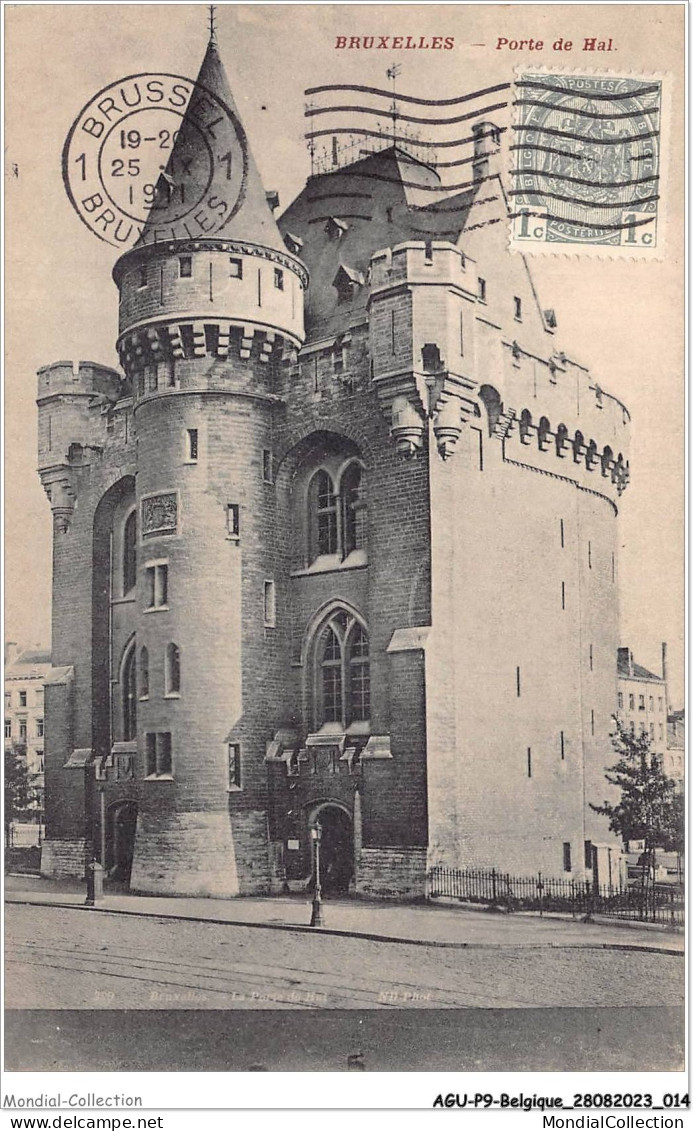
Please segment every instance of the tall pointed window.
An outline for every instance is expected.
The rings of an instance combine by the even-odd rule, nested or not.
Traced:
[[[124,525],[123,534],[123,594],[127,594],[136,584],[137,568],[137,515],[134,509],[128,516]]]
[[[356,624],[353,629],[350,638],[349,664],[350,668],[349,693],[349,708],[352,721],[364,721],[370,717],[370,670],[368,637],[360,624]]]
[[[324,722],[342,721],[342,651],[340,643],[332,627],[328,626],[325,631],[321,665],[322,697],[322,713]]]
[[[338,553],[337,522],[337,501],[330,475],[324,470],[319,470],[313,478],[310,485],[311,537],[311,560],[322,555],[329,555]]]
[[[123,697],[123,741],[131,741],[137,738],[137,683],[136,660],[136,648],[132,646],[124,662],[122,683]]]
[[[336,556],[343,561],[356,550],[366,550],[366,509],[364,476],[362,465],[356,459],[345,463],[340,473],[338,464],[328,471],[324,467],[315,472],[308,487],[308,500],[309,564],[324,556]],[[360,559],[358,564],[365,564]]]
[[[168,696],[176,696],[180,694],[181,682],[180,653],[178,646],[174,643],[169,643],[166,648],[165,665],[165,694]]]
[[[345,728],[355,723],[367,723],[370,717],[370,667],[368,635],[363,626],[345,610],[341,609],[331,616],[319,635],[316,653],[316,682],[317,698],[315,723],[319,727],[327,723],[336,723]]]
[[[139,695],[141,699],[147,699],[149,696],[149,657],[147,648],[143,646],[140,651],[139,686]]]
[[[341,486],[343,544],[344,556],[348,556],[353,550],[362,548],[365,544],[365,504],[362,497],[362,471],[360,465],[356,463],[351,463],[342,477]]]

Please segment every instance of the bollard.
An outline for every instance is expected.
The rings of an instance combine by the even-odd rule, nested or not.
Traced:
[[[103,898],[103,881],[104,869],[98,861],[94,860],[87,866],[86,873],[87,893],[85,901],[85,905],[90,906],[94,906],[96,902]]]

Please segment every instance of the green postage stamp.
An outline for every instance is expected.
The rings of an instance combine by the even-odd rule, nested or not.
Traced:
[[[663,82],[661,77],[620,77],[610,74],[536,71],[524,70],[515,79],[513,104],[515,112],[510,145],[510,187],[511,247],[524,251],[570,252],[646,256],[661,255],[662,232],[662,148]]]

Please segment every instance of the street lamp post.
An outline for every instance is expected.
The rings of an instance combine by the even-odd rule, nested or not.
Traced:
[[[322,825],[317,821],[311,828],[311,836],[314,846],[315,872],[315,880],[313,900],[312,904],[311,927],[323,927],[322,906],[322,895],[320,877],[320,847],[322,835]]]

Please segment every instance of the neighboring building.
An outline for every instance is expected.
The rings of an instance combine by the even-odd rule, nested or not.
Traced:
[[[667,747],[667,720],[668,714],[666,672],[666,645],[662,644],[662,659],[663,671],[660,677],[635,662],[631,651],[626,647],[618,648],[618,706],[617,717],[631,734],[647,734],[650,740],[651,748],[665,766]]]
[[[26,764],[35,799],[26,818],[39,822],[43,821],[44,794],[44,683],[51,670],[50,651],[38,647],[20,651],[15,643],[5,644],[4,692],[4,726],[5,748],[12,746],[26,751]]]
[[[683,789],[685,780],[685,711],[682,709],[669,713],[667,723],[667,747],[663,764],[666,773]]]
[[[616,701],[618,507],[628,479],[628,412],[556,340],[556,316],[540,307],[525,259],[507,252],[507,220],[495,126],[477,123],[470,190],[440,199],[438,174],[397,145],[311,180],[276,225],[251,155],[241,206],[215,238],[154,240],[176,219],[164,203],[113,269],[120,296],[118,346],[124,373],[90,362],[56,362],[38,372],[39,468],[54,516],[53,659],[61,668],[47,687],[47,832],[42,865],[45,874],[78,874],[92,851],[138,891],[229,896],[304,884],[312,872],[312,830],[321,823],[325,884],[381,895],[423,895],[427,867],[438,864],[577,878],[618,866],[621,846],[589,804],[614,795],[603,774],[613,757],[609,734]],[[213,42],[200,72],[201,85],[235,106]],[[181,130],[193,184],[207,176],[199,131]]]

